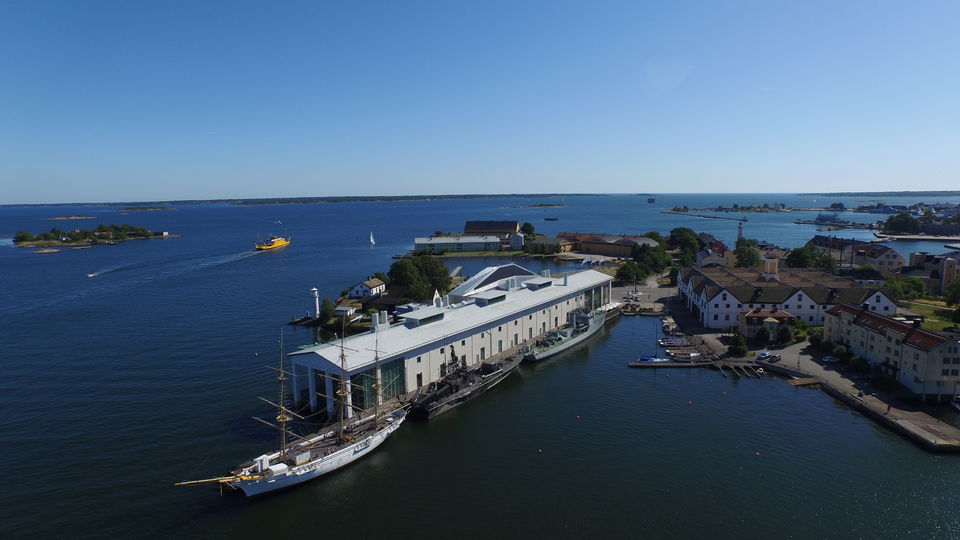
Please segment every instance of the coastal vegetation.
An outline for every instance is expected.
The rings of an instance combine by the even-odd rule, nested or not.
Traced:
[[[837,261],[827,252],[821,251],[812,243],[809,242],[802,247],[791,250],[785,260],[786,267],[797,268],[815,268],[832,273],[836,270]]]
[[[20,247],[34,247],[79,244],[108,244],[120,242],[136,238],[149,238],[153,236],[152,232],[146,228],[127,225],[109,225],[101,224],[96,229],[65,231],[55,227],[48,231],[35,235],[26,231],[18,231],[14,237],[15,244]]]
[[[672,212],[688,212],[692,211],[699,212],[725,212],[748,213],[762,213],[783,211],[788,207],[783,203],[775,203],[772,205],[768,203],[760,205],[743,205],[735,204],[730,207],[721,205],[716,207],[694,208],[692,209],[685,205],[680,206],[676,206],[671,209]]]
[[[884,225],[885,232],[894,233],[917,234],[921,231],[921,223],[919,219],[913,217],[906,213],[902,213],[888,217]]]
[[[119,212],[142,211],[152,211],[167,210],[170,208],[167,206],[133,206],[131,207],[119,208],[112,211]]]
[[[423,255],[408,259],[401,259],[392,264],[387,276],[389,285],[399,285],[407,287],[407,296],[411,299],[420,302],[429,302],[435,291],[442,295],[449,291],[452,281],[449,270],[441,259],[428,255]]]
[[[737,239],[736,246],[734,253],[736,257],[736,262],[735,266],[739,268],[752,268],[760,266],[760,253],[756,247],[758,240],[741,237]]]
[[[892,295],[894,300],[911,300],[925,297],[928,293],[927,288],[921,279],[914,277],[910,277],[903,279],[892,277],[885,280],[884,286],[888,292]]]

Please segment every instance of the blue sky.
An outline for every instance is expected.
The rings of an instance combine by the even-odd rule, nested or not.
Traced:
[[[3,0],[0,13],[0,203],[75,202],[337,195],[551,192],[766,192],[959,189],[960,153],[960,3],[871,1],[708,1],[700,2],[446,1],[328,2]]]

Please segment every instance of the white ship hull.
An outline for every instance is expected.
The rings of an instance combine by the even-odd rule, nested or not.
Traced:
[[[346,466],[366,456],[386,440],[403,422],[406,416],[401,413],[390,419],[389,425],[360,439],[356,442],[328,455],[312,460],[300,465],[290,467],[280,473],[257,476],[243,477],[225,481],[229,486],[242,490],[246,496],[250,497],[293,486],[316,478]],[[274,453],[267,457],[272,460],[278,458],[280,453]],[[328,434],[323,437],[333,436]]]

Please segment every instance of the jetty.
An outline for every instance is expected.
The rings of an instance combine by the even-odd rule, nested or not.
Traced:
[[[766,361],[757,361],[765,370],[791,377],[790,384],[797,386],[816,386],[840,401],[917,444],[928,451],[940,453],[960,453],[960,430],[930,415],[914,404],[902,401],[891,394],[872,387],[867,381],[850,379],[841,373],[818,363],[810,357],[804,355],[799,357],[796,364],[787,365]]]
[[[728,220],[742,222],[747,222],[749,218],[743,217],[739,217],[718,216],[695,213],[686,212],[670,210],[665,210],[661,213],[669,214],[686,216],[704,218],[711,219]]]

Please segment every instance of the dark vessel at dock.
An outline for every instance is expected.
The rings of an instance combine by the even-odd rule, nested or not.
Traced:
[[[454,368],[449,374],[419,390],[410,401],[409,418],[416,420],[427,420],[445,412],[487,391],[511,374],[520,364],[522,356],[518,354],[502,360],[481,362],[477,367],[464,367],[460,361],[452,357],[450,362],[445,366]]]

